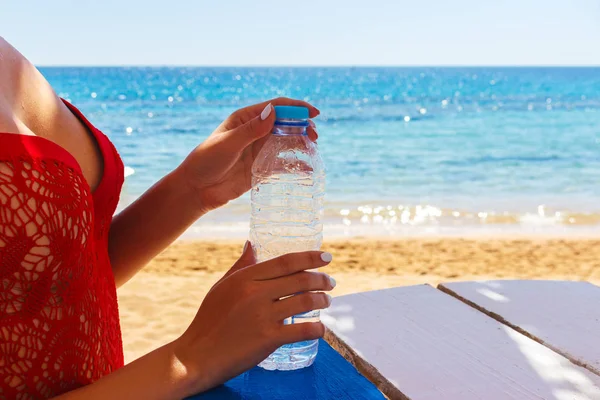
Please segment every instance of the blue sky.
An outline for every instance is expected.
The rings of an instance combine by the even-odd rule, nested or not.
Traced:
[[[0,0],[0,34],[38,65],[600,65],[600,0],[308,0],[302,1],[264,0]]]

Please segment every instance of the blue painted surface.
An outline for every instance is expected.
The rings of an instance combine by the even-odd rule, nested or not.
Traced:
[[[333,399],[340,400],[353,399],[384,400],[383,396],[372,383],[359,374],[357,370],[324,341],[320,340],[318,356],[313,366],[302,370],[281,372],[267,371],[257,367],[243,374],[208,392],[188,398],[188,400],[278,400],[283,399],[306,400]]]

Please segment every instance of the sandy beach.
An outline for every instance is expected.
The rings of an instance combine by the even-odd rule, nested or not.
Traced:
[[[456,238],[422,239],[356,239],[327,241],[322,248],[334,255],[333,263],[324,270],[337,279],[337,286],[332,295],[337,296],[362,291],[426,283],[434,285],[446,281],[492,279],[549,279],[586,280],[600,285],[600,240],[592,239],[460,239]],[[195,241],[178,241],[151,262],[145,269],[119,290],[119,302],[126,363],[175,338],[186,329],[207,291],[237,259],[243,247],[243,241]]]

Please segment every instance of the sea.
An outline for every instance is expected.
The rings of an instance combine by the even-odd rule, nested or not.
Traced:
[[[40,69],[59,95],[75,104],[114,142],[126,165],[126,178],[119,209],[127,206],[160,178],[174,168],[232,112],[244,106],[281,96],[308,100],[322,111],[315,121],[320,137],[317,143],[327,169],[325,236],[397,236],[568,235],[599,236],[600,228],[600,68],[384,67],[308,67],[304,68],[178,67],[50,67]],[[250,208],[247,194],[221,209],[207,214],[188,230],[187,237],[216,238],[247,236]]]

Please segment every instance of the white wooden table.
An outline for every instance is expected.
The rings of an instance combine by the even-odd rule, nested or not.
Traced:
[[[487,281],[443,284],[436,288],[426,285],[405,287],[355,294],[334,298],[332,306],[321,315],[328,329],[326,340],[391,399],[430,400],[509,400],[600,400],[600,288],[585,282],[541,281]]]

